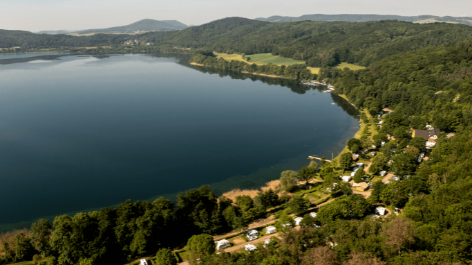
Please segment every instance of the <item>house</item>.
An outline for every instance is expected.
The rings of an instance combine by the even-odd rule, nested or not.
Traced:
[[[140,265],[148,265],[147,261],[145,260],[147,259],[141,259],[140,261]]]
[[[382,216],[385,215],[386,208],[384,207],[377,207],[375,211],[376,213]]]
[[[276,227],[272,226],[268,226],[267,228],[266,226],[266,232],[267,236],[268,234],[272,234],[276,232]]]
[[[379,172],[380,176],[384,177],[387,173],[387,171],[381,171]]]
[[[351,176],[343,176],[341,177],[343,181],[344,182],[349,182],[351,180]]]
[[[257,247],[255,245],[251,244],[247,244],[247,246],[246,244],[244,248],[247,252],[251,252],[257,250]]]
[[[217,243],[216,245],[216,249],[219,250],[226,249],[224,248],[230,247],[231,244],[230,241],[226,240],[227,239],[222,239],[222,240],[215,242]]]
[[[432,127],[430,127],[426,129],[428,130],[420,130],[414,129],[412,132],[412,137],[422,137],[426,140],[427,140],[432,137],[435,136],[437,137],[441,132],[438,128]]]
[[[369,185],[365,182],[361,182],[359,183],[354,183],[352,184],[353,190],[362,192],[368,189],[369,187]]]
[[[352,154],[352,158],[354,161],[358,160],[359,156],[358,154]]]
[[[309,215],[314,218],[316,218],[317,214],[318,213],[313,212],[312,211]]]
[[[257,239],[258,237],[258,231],[254,229],[250,230],[249,230],[246,235],[247,238],[252,241],[253,240]]]
[[[299,226],[301,222],[303,219],[302,217],[298,217],[294,218],[294,219],[296,226]]]

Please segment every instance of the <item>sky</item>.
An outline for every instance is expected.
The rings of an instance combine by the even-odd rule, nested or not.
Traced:
[[[290,16],[299,16],[307,14],[383,14],[413,16],[419,15],[456,16],[465,16],[472,17],[472,0],[397,0],[393,1],[379,0],[239,0],[99,0],[0,0],[0,29],[37,31],[44,30],[73,30],[99,28],[103,28],[126,25],[146,18],[160,20],[177,20],[188,25],[198,25],[222,18],[236,16],[249,18],[266,17],[275,15]]]

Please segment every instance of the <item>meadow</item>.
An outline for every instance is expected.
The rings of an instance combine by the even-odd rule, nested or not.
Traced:
[[[350,64],[346,62],[343,62],[337,66],[335,67],[339,69],[349,68],[351,70],[361,70],[367,68],[365,67],[353,64]]]

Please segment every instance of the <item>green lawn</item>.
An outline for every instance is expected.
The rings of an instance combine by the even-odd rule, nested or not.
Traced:
[[[347,67],[348,68],[351,70],[359,70],[367,68],[362,66],[346,63],[348,62],[342,62],[340,65],[336,66],[336,68],[343,69]]]
[[[289,59],[291,58],[286,58],[278,56],[275,56],[269,53],[264,53],[262,54],[258,54],[246,55],[246,58],[250,57],[252,62],[258,62],[266,64],[272,63],[273,64],[284,65],[305,64],[305,62],[304,61]]]

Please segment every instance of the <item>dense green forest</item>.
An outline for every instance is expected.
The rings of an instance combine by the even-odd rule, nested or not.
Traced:
[[[260,53],[268,53],[294,59],[307,61],[307,65],[316,67],[337,65],[341,62],[347,62],[367,66],[374,62],[399,53],[435,46],[453,43],[471,36],[472,32],[472,27],[442,23],[426,24],[415,24],[407,22],[393,21],[365,22],[361,23],[343,22],[316,22],[308,21],[276,23],[257,21],[241,18],[227,18],[196,27],[188,28],[163,37],[150,33],[142,35],[142,39],[159,45],[164,44],[188,48],[207,48],[218,52],[251,54]]]

